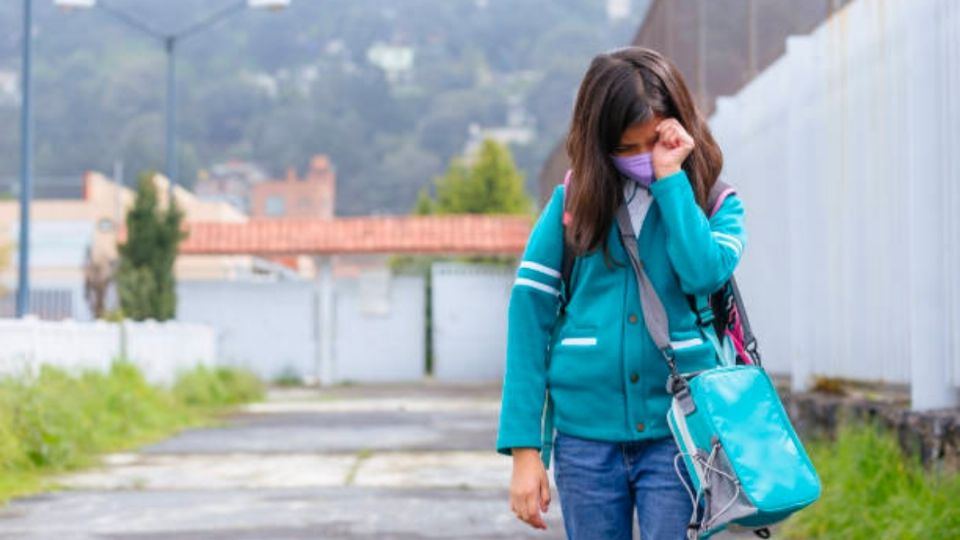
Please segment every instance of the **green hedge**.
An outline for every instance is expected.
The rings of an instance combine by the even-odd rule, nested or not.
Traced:
[[[924,470],[918,460],[904,455],[894,435],[874,425],[847,425],[841,427],[835,441],[811,441],[808,450],[822,480],[823,488],[821,499],[789,519],[784,528],[785,537],[793,539],[896,540],[960,540],[960,475],[953,473],[939,473]]]
[[[263,398],[263,386],[257,378],[248,372],[231,368],[196,368],[180,375],[171,389],[148,384],[134,364],[116,360],[107,373],[92,371],[73,374],[58,368],[43,365],[35,375],[0,378],[0,502],[12,496],[37,491],[43,474],[88,465],[96,454],[134,446],[158,439],[182,428],[202,423],[214,412],[222,407]]]

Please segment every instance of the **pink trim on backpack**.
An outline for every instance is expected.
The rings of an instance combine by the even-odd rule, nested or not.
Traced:
[[[722,192],[718,197],[713,208],[710,213],[711,217],[716,214],[726,197],[736,192],[734,187],[729,187]]]
[[[724,332],[730,337],[736,352],[745,364],[754,364],[752,359],[745,349],[744,342],[744,334],[740,319],[738,308],[734,305],[731,311],[732,323],[732,329],[729,325]]]
[[[745,351],[745,342],[744,333],[739,312],[737,305],[733,305],[729,313],[731,319],[725,329],[725,333],[729,336],[737,354],[744,364],[754,364],[753,360],[749,354]],[[710,213],[710,218],[716,214],[726,198],[730,195],[736,192],[735,188],[728,186],[718,197]]]
[[[572,173],[572,169],[568,169],[566,173],[563,181],[564,191],[565,196],[568,189]],[[565,226],[571,224],[572,218],[570,212],[565,209],[563,213],[563,219],[562,221]],[[564,201],[567,199],[564,197]],[[564,203],[564,208],[566,206]]]

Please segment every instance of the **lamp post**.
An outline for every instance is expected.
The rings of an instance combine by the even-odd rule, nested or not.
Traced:
[[[65,10],[98,8],[130,26],[158,40],[163,45],[167,60],[166,90],[165,161],[165,171],[170,183],[170,198],[173,199],[173,191],[178,179],[178,164],[176,148],[176,106],[177,102],[176,61],[177,46],[181,41],[210,27],[231,15],[248,8],[280,11],[289,6],[291,0],[237,0],[214,12],[196,22],[171,33],[158,30],[146,22],[122,10],[103,0],[54,0],[55,5]]]
[[[30,227],[30,203],[32,198],[33,152],[32,83],[32,0],[23,0],[23,25],[21,79],[21,123],[20,130],[21,140],[20,187],[19,199],[20,207],[20,219],[18,261],[18,285],[16,299],[16,317],[23,317],[29,310],[29,249]]]

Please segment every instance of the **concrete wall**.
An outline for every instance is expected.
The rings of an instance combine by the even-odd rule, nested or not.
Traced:
[[[179,302],[178,320],[206,323],[216,328],[222,362],[249,368],[268,380],[287,374],[311,380],[321,378],[319,345],[325,337],[325,328],[333,328],[333,360],[323,383],[401,381],[419,380],[424,376],[425,356],[425,304],[424,279],[417,277],[392,277],[384,271],[364,272],[354,277],[337,277],[333,282],[333,325],[321,325],[319,284],[311,281],[254,282],[250,281],[182,282],[178,285]]]
[[[421,380],[425,374],[426,314],[425,278],[417,276],[391,276],[385,271],[365,274],[355,278],[339,278],[336,282],[335,309],[334,377],[339,381],[361,381],[368,382]]]
[[[434,374],[437,379],[454,381],[469,380],[496,380],[504,375],[506,347],[506,315],[510,292],[516,269],[454,263],[439,263],[432,266],[432,326],[433,332]]]
[[[313,283],[300,281],[275,282],[227,281],[180,281],[178,285],[178,320],[207,324],[215,328],[222,363],[248,368],[267,379],[272,379],[286,373],[302,376],[315,374],[315,340],[316,296]]]
[[[960,5],[950,0],[899,2],[856,0],[808,35],[789,38],[786,53],[735,96],[720,99],[710,125],[725,154],[724,178],[738,187],[747,211],[748,242],[738,276],[770,371],[792,374],[794,390],[806,388],[814,374],[912,384],[914,408],[957,405],[960,382],[960,250],[960,187],[960,160],[955,158],[960,130]]]
[[[174,380],[178,372],[203,364],[213,364],[217,358],[217,346],[214,330],[208,326],[170,322],[125,322],[121,324],[104,322],[48,321],[29,317],[22,319],[0,319],[0,341],[4,344],[0,351],[0,374],[9,375],[30,372],[43,363],[71,370],[107,370],[114,358],[125,357],[140,367],[147,379],[155,383],[168,384]]]

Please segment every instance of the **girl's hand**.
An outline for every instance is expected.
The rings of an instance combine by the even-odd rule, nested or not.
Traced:
[[[659,179],[679,171],[683,162],[693,149],[695,144],[693,139],[676,118],[666,118],[658,123],[655,129],[659,135],[652,152],[652,159],[655,177]]]
[[[514,448],[512,452],[513,458],[513,471],[510,490],[511,508],[518,518],[535,528],[546,529],[547,527],[539,512],[547,512],[551,496],[548,477],[542,461],[536,448]]]

